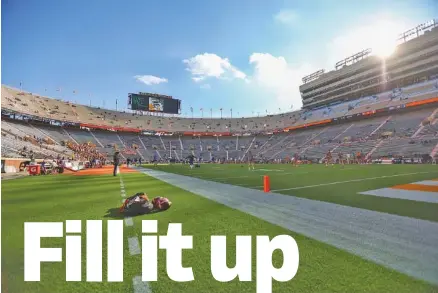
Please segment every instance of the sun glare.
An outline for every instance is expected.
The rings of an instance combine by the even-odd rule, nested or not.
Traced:
[[[371,43],[371,47],[373,54],[383,58],[389,57],[391,55],[395,52],[397,46],[396,42],[396,38],[399,32],[392,28],[388,25],[381,25],[383,26],[376,27],[370,41]]]
[[[396,49],[396,45],[395,42],[382,42],[384,43],[379,43],[373,46],[372,49],[373,53],[378,56],[383,58],[387,58],[388,57],[394,53]]]

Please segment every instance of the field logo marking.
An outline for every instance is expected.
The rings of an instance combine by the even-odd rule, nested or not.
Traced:
[[[408,184],[397,185],[387,188],[383,188],[365,191],[358,193],[364,195],[373,196],[389,198],[394,198],[414,201],[421,202],[438,203],[438,181],[429,180],[420,181]]]

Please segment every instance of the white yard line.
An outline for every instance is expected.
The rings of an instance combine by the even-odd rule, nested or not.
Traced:
[[[130,255],[137,255],[141,254],[141,251],[139,242],[138,237],[132,237],[128,238],[128,243],[129,251]]]
[[[148,282],[144,282],[141,280],[141,276],[137,276],[133,278],[133,283],[134,293],[152,293],[152,290]],[[135,255],[141,255],[141,249],[139,241],[137,236],[133,237],[128,238],[128,246],[130,255],[134,256]],[[121,191],[122,203],[124,203],[126,195],[125,188],[122,178],[120,176],[120,185]],[[132,227],[134,224],[133,220],[131,217],[128,217],[124,218],[125,225],[128,227]]]
[[[241,178],[247,178],[251,176],[248,175],[244,175],[246,176],[240,176],[226,177],[212,178],[208,178],[194,177],[196,178],[208,180],[221,180],[226,179]]]
[[[128,217],[124,219],[125,223],[125,225],[129,227],[132,226],[133,226],[133,219],[130,217]]]
[[[141,278],[141,276],[137,276],[133,278],[133,281],[134,293],[151,293],[152,291],[150,287],[148,282],[143,282]]]
[[[273,192],[289,190],[292,190],[309,188],[324,186],[340,184],[354,182],[358,182],[370,180],[375,180],[385,178],[395,177],[411,175],[428,173],[432,173],[430,172],[417,172],[413,173],[407,173],[392,175],[383,176],[375,177],[364,178],[342,181],[312,185],[304,186],[288,188],[271,190]]]
[[[125,224],[128,228],[129,227],[133,226],[133,219],[130,217],[128,217],[124,219]],[[123,181],[120,177],[121,191],[121,197],[124,198],[125,198],[126,194],[123,183]],[[124,203],[125,199],[124,200],[123,198],[122,203]]]
[[[198,177],[192,176],[190,177],[206,180],[222,180],[238,178],[248,178],[252,176],[248,175],[245,175],[243,176],[224,177],[215,178],[205,177]],[[288,172],[286,173],[276,174],[275,176],[294,175],[298,175],[307,174],[310,172]],[[257,174],[255,175],[261,177],[265,175]],[[249,171],[247,172],[252,172],[257,171],[257,169],[253,171]]]
[[[129,237],[128,240],[129,251],[131,255],[134,255],[141,254],[141,251],[138,239],[138,237]],[[126,227],[127,226],[133,226],[133,222],[132,218],[129,217],[124,219]],[[124,197],[125,197],[125,192],[122,179],[120,177],[121,191],[121,196]],[[124,203],[125,199],[124,200],[123,198],[122,203]]]

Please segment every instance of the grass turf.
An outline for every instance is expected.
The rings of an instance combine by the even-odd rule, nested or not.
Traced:
[[[263,175],[270,175],[271,188],[274,192],[349,206],[433,221],[438,221],[438,204],[390,198],[378,197],[358,194],[359,192],[430,179],[438,178],[438,167],[434,165],[348,165],[344,167],[337,165],[326,167],[322,165],[303,165],[295,168],[290,165],[256,165],[256,171],[248,171],[247,165],[219,165],[205,164],[198,168],[190,170],[188,165],[177,165],[159,166],[155,167],[147,166],[148,168],[230,184],[263,190]],[[368,180],[358,181],[366,178],[372,178]],[[345,181],[357,180],[352,182]]]
[[[159,219],[159,234],[165,234],[168,223],[182,223],[184,235],[193,235],[193,250],[186,250],[183,254],[183,265],[193,267],[195,281],[186,283],[177,283],[168,279],[165,268],[165,251],[159,251],[159,281],[150,283],[154,293],[177,292],[255,292],[255,282],[241,283],[234,281],[227,283],[220,283],[213,279],[210,272],[210,235],[228,235],[228,257],[227,262],[232,268],[235,255],[235,235],[268,235],[272,237],[282,234],[292,235],[297,242],[300,250],[300,266],[295,279],[285,283],[274,282],[274,292],[438,292],[438,288],[385,268],[325,244],[297,234],[169,185],[142,174],[123,174],[127,196],[144,190],[153,196],[164,195],[170,197],[174,204],[168,212],[135,217],[133,227],[125,227],[124,234],[124,283],[107,283],[65,282],[65,263],[42,263],[41,268],[41,283],[24,282],[24,234],[24,222],[100,219],[105,220],[115,218],[106,211],[119,207],[121,200],[119,179],[111,176],[54,176],[26,178],[2,182],[2,286],[4,292],[42,292],[46,293],[83,292],[133,292],[132,278],[141,274],[141,255],[129,256],[127,238],[132,236],[141,235],[141,219]],[[215,172],[214,166],[202,166],[201,171],[206,176],[222,173],[223,177],[249,173],[244,171],[238,166],[227,166],[223,172]],[[65,247],[64,238],[60,239],[43,239],[41,247]],[[106,229],[104,224],[103,259],[103,276],[105,281],[106,273]],[[184,172],[188,169],[175,166],[169,166],[164,169],[175,172]],[[83,280],[85,280],[85,232],[83,234]],[[274,264],[279,267],[283,257],[277,252],[274,256]],[[253,277],[255,277],[255,241],[253,241]],[[260,178],[254,176],[254,184],[259,184]],[[269,166],[269,169],[277,169],[281,166]],[[290,172],[299,172],[304,169],[298,168]],[[327,172],[316,168],[314,172]],[[272,177],[274,188],[278,188],[275,183]]]

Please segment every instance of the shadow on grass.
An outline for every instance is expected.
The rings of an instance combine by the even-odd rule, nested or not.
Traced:
[[[118,219],[123,219],[129,217],[133,217],[150,214],[154,214],[156,213],[163,212],[159,210],[154,210],[146,212],[143,210],[137,210],[121,212],[119,207],[117,208],[111,208],[107,210],[107,214],[103,216],[107,218]]]

